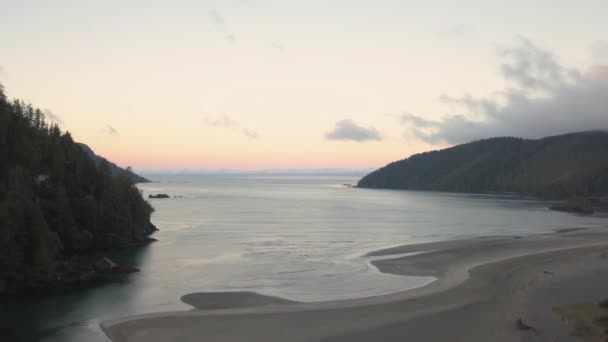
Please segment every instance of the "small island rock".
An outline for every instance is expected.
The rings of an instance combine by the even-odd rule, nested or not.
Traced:
[[[156,195],[150,194],[148,197],[148,198],[153,199],[163,199],[170,198],[170,196],[166,194],[161,193]]]

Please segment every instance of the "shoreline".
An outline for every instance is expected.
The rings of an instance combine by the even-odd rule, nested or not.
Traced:
[[[212,293],[200,293],[203,298],[197,310],[147,314],[106,321],[100,324],[101,328],[112,341],[159,341],[172,339],[178,334],[183,341],[194,340],[203,333],[211,340],[242,341],[260,341],[277,339],[285,341],[319,340],[338,341],[340,336],[350,335],[349,340],[359,340],[365,331],[380,329],[377,333],[381,335],[392,330],[387,327],[397,321],[402,322],[398,331],[408,335],[415,326],[407,328],[412,321],[438,319],[432,317],[449,315],[463,306],[478,305],[482,301],[510,298],[514,295],[496,295],[494,287],[500,288],[503,284],[496,283],[488,287],[487,276],[500,278],[505,267],[515,265],[520,269],[510,281],[527,283],[527,279],[520,274],[528,274],[538,262],[549,259],[548,267],[554,269],[563,268],[559,273],[565,276],[578,272],[576,267],[565,268],[569,258],[585,258],[594,253],[608,253],[608,230],[603,227],[581,227],[557,231],[552,234],[535,235],[523,237],[482,237],[399,246],[367,253],[369,257],[386,256],[387,259],[369,261],[381,272],[398,275],[433,276],[436,280],[424,286],[382,295],[353,299],[318,302],[292,302],[280,298],[268,297],[268,302],[255,293],[239,293],[246,301],[257,304],[244,307],[232,304],[227,306],[220,304],[236,294],[230,292]],[[289,334],[283,329],[272,329],[271,318],[289,322]],[[312,331],[305,327],[321,323],[325,328]],[[498,305],[490,310],[495,313],[504,311],[505,307]],[[216,327],[228,324],[233,328],[225,331]],[[586,262],[601,270],[603,263]],[[205,307],[205,301],[211,301],[215,307]],[[260,332],[258,327],[270,324],[268,328]],[[395,259],[390,255],[409,254]],[[197,293],[186,295],[196,300]],[[490,325],[499,330],[498,322]],[[418,340],[426,339],[418,332]],[[259,335],[251,336],[251,329]],[[525,302],[518,294],[518,301]],[[471,291],[471,287],[476,287],[478,291]],[[316,317],[325,317],[321,321]]]

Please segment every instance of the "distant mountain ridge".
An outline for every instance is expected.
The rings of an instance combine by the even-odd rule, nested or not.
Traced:
[[[508,137],[486,139],[455,146],[450,148],[413,155],[408,158],[391,163],[363,177],[358,183],[358,187],[365,188],[424,190],[476,193],[514,193],[556,199],[579,195],[584,196],[608,196],[608,131],[589,131],[548,137],[536,140]]]
[[[88,145],[81,143],[77,143],[85,152],[88,155],[94,160],[97,166],[99,165],[104,158],[96,154]],[[134,184],[141,183],[149,183],[150,180],[135,173],[131,171],[128,171],[129,177]],[[115,176],[119,175],[125,172],[126,170],[109,161],[108,161],[112,175]]]

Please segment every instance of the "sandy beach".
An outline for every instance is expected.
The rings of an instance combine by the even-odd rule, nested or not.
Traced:
[[[571,336],[572,326],[552,311],[557,307],[584,302],[596,303],[608,297],[608,228],[566,229],[555,233],[522,237],[515,236],[475,238],[402,246],[368,253],[367,258],[389,257],[370,262],[382,272],[400,275],[417,275],[434,276],[438,280],[420,288],[367,298],[313,303],[300,303],[246,292],[188,294],[181,299],[196,308],[190,311],[161,313],[122,318],[101,323],[101,327],[112,341],[313,341],[565,341],[576,340]],[[405,253],[419,253],[413,255],[390,258]]]

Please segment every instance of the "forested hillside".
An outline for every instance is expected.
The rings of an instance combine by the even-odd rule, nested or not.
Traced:
[[[149,183],[149,180],[135,173],[130,170],[123,169],[115,164],[96,154],[88,145],[81,143],[77,143],[95,162],[98,167],[104,160],[108,162],[111,173],[114,176],[118,176],[126,172],[129,177],[133,183]]]
[[[113,177],[108,162],[104,160],[97,166],[93,160],[72,138],[68,132],[62,132],[56,124],[47,123],[42,112],[18,100],[8,101],[0,84],[0,251],[0,293],[16,293],[45,286],[57,280],[57,270],[63,260],[91,250],[129,246],[144,241],[155,229],[149,220],[153,209],[142,197],[138,189],[133,185],[128,172]]]
[[[441,150],[417,154],[406,159],[391,163],[367,175],[359,181],[358,187],[371,188],[423,190],[476,193],[513,193],[536,196],[549,199],[559,199],[578,195],[585,196],[608,196],[608,132],[597,131],[567,134],[535,140],[516,138],[495,138],[477,141]]]

